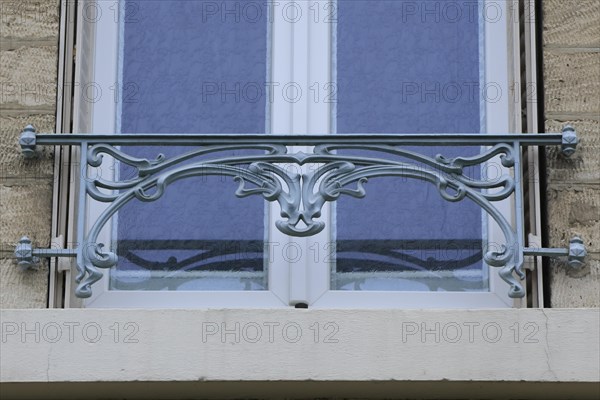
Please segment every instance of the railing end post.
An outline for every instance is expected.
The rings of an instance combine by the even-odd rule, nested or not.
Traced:
[[[562,131],[562,138],[561,151],[564,156],[569,157],[575,153],[577,146],[579,142],[579,139],[575,130],[571,125],[566,125]]]
[[[582,239],[578,236],[574,236],[570,241],[568,258],[567,263],[568,261],[569,266],[575,269],[582,269],[585,265],[585,259],[587,255],[587,251]]]
[[[19,267],[22,271],[31,270],[37,270],[38,268],[39,258],[33,255],[33,248],[31,239],[27,236],[23,236],[19,241],[15,249],[15,255]]]
[[[22,154],[27,158],[32,158],[35,156],[36,142],[36,129],[31,125],[27,125],[21,133],[19,139],[19,144],[21,148]]]

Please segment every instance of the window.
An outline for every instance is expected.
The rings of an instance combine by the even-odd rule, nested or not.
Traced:
[[[321,134],[423,133],[505,133],[514,131],[512,60],[511,14],[507,2],[320,0],[296,2],[126,1],[109,5],[99,2],[80,2],[76,80],[87,89],[75,95],[74,132],[108,133]],[[229,177],[206,175],[174,183],[158,202],[133,202],[122,208],[101,233],[100,242],[109,243],[119,257],[117,266],[106,271],[85,307],[285,307],[305,304],[311,307],[507,307],[521,304],[507,296],[509,287],[482,260],[483,249],[503,241],[496,224],[478,207],[467,202],[451,203],[443,200],[436,189],[421,182],[395,178],[372,179],[365,185],[367,194],[363,200],[347,196],[325,205],[319,218],[327,228],[309,237],[288,236],[276,228],[282,210],[260,197],[235,198],[236,183]],[[190,150],[174,146],[123,146],[120,150],[132,156],[153,160],[161,153],[168,159]],[[133,171],[124,163],[108,157],[91,173],[108,180],[126,180]],[[479,146],[437,147],[409,148],[433,158],[438,153],[448,157],[476,155],[484,150]],[[475,179],[491,179],[506,172],[496,158],[468,172]],[[369,157],[377,148],[337,149],[339,157]],[[280,164],[300,175],[319,168],[319,164]],[[95,220],[106,206],[88,198],[88,221]],[[245,153],[237,149],[220,153],[221,157],[261,154],[263,149]],[[514,209],[509,198],[498,206],[509,219]],[[312,221],[301,221],[296,229],[310,230]],[[287,150],[310,152],[312,148],[296,146]]]

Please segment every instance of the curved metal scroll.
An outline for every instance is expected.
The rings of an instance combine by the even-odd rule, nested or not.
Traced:
[[[325,228],[325,222],[318,220],[324,203],[336,201],[342,195],[360,198],[367,196],[364,184],[371,178],[384,177],[400,177],[425,181],[434,185],[443,199],[454,203],[468,198],[487,212],[499,225],[509,246],[496,251],[488,251],[483,258],[487,264],[501,268],[500,275],[511,287],[509,295],[517,298],[524,294],[523,288],[513,275],[513,271],[523,278],[521,253],[511,247],[518,242],[515,232],[506,219],[491,203],[508,197],[514,192],[515,180],[508,174],[493,180],[474,180],[463,174],[464,167],[478,165],[499,155],[505,168],[514,166],[514,147],[501,143],[476,156],[446,159],[442,154],[433,158],[391,145],[363,145],[359,147],[351,144],[317,145],[311,155],[301,152],[289,154],[285,145],[240,145],[212,146],[192,151],[170,159],[161,154],[151,160],[132,157],[110,145],[96,144],[87,149],[88,166],[100,167],[104,155],[108,155],[136,169],[135,177],[122,181],[109,181],[100,177],[86,182],[85,191],[97,201],[110,203],[91,227],[84,241],[87,245],[81,255],[82,259],[79,268],[77,295],[83,297],[91,296],[91,285],[103,277],[98,268],[110,268],[117,263],[117,255],[103,250],[103,245],[97,242],[101,229],[119,209],[134,199],[144,202],[151,202],[160,198],[171,184],[179,180],[197,176],[215,175],[230,176],[239,184],[235,194],[239,198],[258,194],[266,200],[280,204],[282,220],[276,221],[277,228],[286,235],[303,237],[317,234]],[[358,149],[390,154],[411,161],[419,161],[419,165],[387,159],[333,154],[333,150]],[[193,162],[177,167],[182,162],[217,152],[242,149],[267,150],[265,154],[217,158]],[[315,171],[304,173],[290,172],[278,165],[282,163],[307,164],[320,164]],[[492,193],[488,189],[498,189]]]

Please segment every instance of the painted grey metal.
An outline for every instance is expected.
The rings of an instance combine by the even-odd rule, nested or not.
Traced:
[[[585,258],[587,255],[587,251],[584,244],[582,239],[579,237],[575,237],[571,239],[569,250],[568,259],[570,266],[577,269],[582,269],[585,265]]]
[[[39,257],[34,257],[33,252],[33,248],[31,240],[27,237],[23,236],[20,240],[18,244],[15,249],[15,256],[17,260],[19,268],[22,270],[32,270],[38,269]]]
[[[19,144],[21,148],[23,155],[27,158],[33,158],[35,155],[36,144],[37,138],[35,128],[31,125],[27,125],[21,133],[19,140]]]
[[[19,241],[16,247],[15,252],[19,261],[18,265],[23,269],[36,269],[40,258],[65,257],[77,257],[77,251],[73,249],[61,249],[57,248],[41,249],[33,248],[31,240],[27,236],[23,236]]]
[[[565,257],[567,257],[567,261],[570,266],[575,269],[581,269],[585,264],[585,258],[588,254],[582,239],[576,235],[570,241],[569,249],[553,248],[529,248],[527,247],[523,249],[523,254],[529,256]]]
[[[572,155],[576,150],[576,148],[579,142],[575,129],[572,126],[568,125],[564,127],[562,134],[562,143],[561,148],[562,154],[568,157]]]
[[[513,134],[501,135],[457,134],[283,135],[163,135],[155,134],[131,135],[35,134],[34,128],[29,125],[21,135],[20,142],[25,156],[33,156],[36,145],[81,145],[81,165],[83,169],[79,182],[78,247],[74,253],[53,254],[31,249],[31,242],[23,239],[15,252],[22,267],[34,264],[36,257],[76,256],[78,270],[76,295],[80,297],[90,297],[92,285],[103,277],[101,269],[111,268],[117,263],[117,256],[97,241],[101,230],[123,206],[133,200],[149,202],[158,200],[173,182],[191,177],[211,175],[230,176],[237,184],[236,197],[261,196],[267,201],[279,203],[282,219],[275,222],[276,227],[286,235],[302,237],[315,235],[325,229],[325,222],[319,220],[324,203],[336,201],[342,195],[363,198],[367,193],[364,185],[370,178],[397,177],[420,180],[434,185],[441,197],[450,203],[470,199],[494,219],[504,235],[504,244],[496,248],[489,245],[483,260],[490,266],[500,268],[499,274],[510,286],[509,297],[524,297],[525,292],[517,277],[523,279],[525,275],[522,269],[525,252],[521,179],[521,146],[561,145],[566,156],[572,154],[578,142],[574,129],[567,126],[562,134]],[[406,146],[489,146],[476,156],[447,158],[441,154],[431,157],[406,149]],[[115,180],[100,176],[88,176],[88,168],[100,167],[104,156],[109,156],[135,170],[134,176],[124,180]],[[119,145],[136,146],[190,146],[191,150],[169,158],[159,153],[153,159],[136,158],[119,149]],[[473,179],[465,173],[465,168],[483,165],[498,156],[501,164],[515,172],[492,179]],[[517,213],[515,228],[493,204],[514,194]],[[85,231],[86,197],[108,204],[96,221],[89,221],[90,229]],[[318,165],[315,169],[300,173],[284,168],[281,164]],[[219,156],[215,153],[233,150],[258,150],[257,155]],[[342,154],[346,150],[366,150],[384,155],[388,158]],[[307,145],[313,146],[309,153],[298,151],[290,152],[288,146]],[[573,251],[572,264],[582,260],[582,253],[576,245]]]
[[[523,146],[563,145],[564,134],[560,133],[534,134],[474,134],[470,133],[458,134],[361,134],[317,134],[311,135],[239,134],[122,134],[116,135],[94,134],[42,134],[35,135],[34,142],[28,145],[79,145],[83,141],[93,144],[109,143],[114,146],[123,145],[147,145],[189,146],[235,144],[274,144],[308,146],[324,143],[331,144],[347,143],[360,144],[374,144],[429,146],[474,146],[481,145],[490,146],[500,143],[510,143],[517,141]],[[574,148],[578,142],[567,141],[569,148]]]

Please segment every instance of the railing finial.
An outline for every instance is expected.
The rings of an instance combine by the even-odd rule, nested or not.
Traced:
[[[32,158],[35,156],[36,142],[36,129],[31,125],[27,125],[21,133],[19,139],[19,144],[21,148],[23,155],[27,158]]]
[[[582,238],[575,236],[570,241],[568,257],[568,262],[569,266],[575,269],[582,269],[585,265],[585,258],[587,255],[587,251],[583,242]]]
[[[19,268],[24,271],[27,270],[37,270],[38,266],[39,258],[33,255],[33,248],[31,239],[27,236],[23,236],[19,241],[15,249],[15,256],[17,259]]]
[[[569,157],[575,153],[577,146],[579,142],[579,139],[575,130],[571,125],[566,125],[562,131],[562,140],[561,151],[564,156]]]

